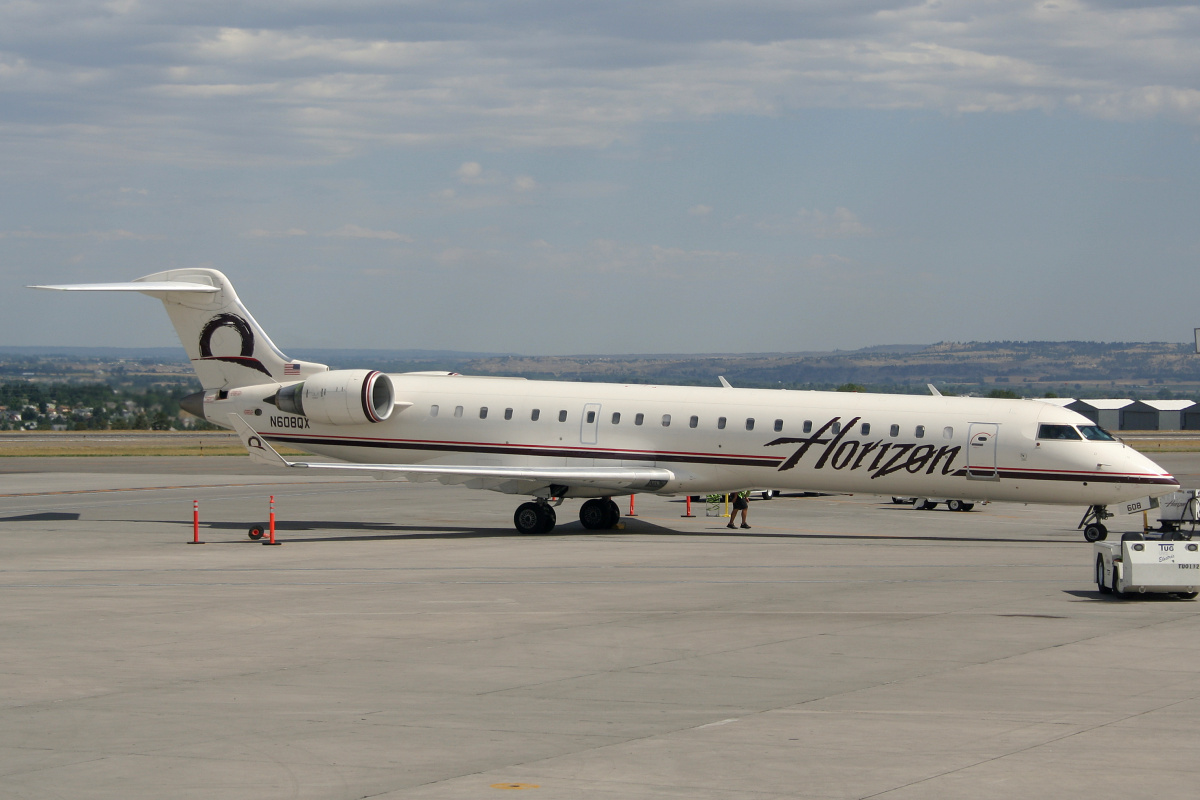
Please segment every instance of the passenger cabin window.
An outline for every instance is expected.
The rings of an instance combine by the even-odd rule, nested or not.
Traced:
[[[803,433],[811,433],[813,424],[811,420],[805,420],[803,423]]]
[[[540,409],[534,408],[531,412],[531,421],[538,421],[540,417]]]
[[[1098,426],[1079,426],[1079,430],[1083,435],[1085,439],[1096,441],[1116,441],[1116,439],[1105,430]]]
[[[635,425],[639,426],[643,424],[644,420],[644,413],[638,413],[635,417]]]
[[[754,418],[747,418],[745,425],[747,431],[753,431],[755,422]]]
[[[504,414],[504,420],[511,420],[513,416],[513,408],[506,408]]]
[[[479,413],[479,419],[486,419],[488,414],[488,407],[481,407]]]
[[[954,431],[953,427],[948,426],[943,429],[943,438],[948,440],[953,439]]]
[[[661,423],[663,427],[669,427],[671,423],[671,414],[663,414]]]
[[[586,423],[591,424],[596,421],[596,412],[593,410],[589,410],[586,415]]]
[[[461,418],[463,414],[463,406],[455,406],[453,417],[457,418]]]
[[[889,435],[894,438],[899,436],[900,428],[899,424],[894,424],[890,426]]]
[[[1039,427],[1037,438],[1040,440],[1082,440],[1079,433],[1072,425],[1041,424]]]
[[[869,423],[863,423],[860,427],[860,435],[865,437],[869,435],[871,427]]]
[[[832,434],[836,435],[840,433],[841,429],[841,422],[834,422],[831,427]]]
[[[430,417],[434,417],[438,416],[439,409],[438,405],[435,404],[430,406]]]
[[[722,416],[718,418],[717,423],[717,429],[721,430],[725,429],[727,422],[727,418]]]
[[[783,419],[776,419],[774,422],[774,431],[777,432],[782,431],[783,427]]]
[[[925,434],[925,426],[921,425],[915,426],[915,438],[924,438]]]
[[[560,410],[558,417],[558,422],[565,422],[567,419],[567,410]]]
[[[620,423],[621,415],[619,412],[614,412],[612,415],[612,424],[616,425]]]
[[[689,420],[689,428],[698,428],[698,416],[691,416]]]

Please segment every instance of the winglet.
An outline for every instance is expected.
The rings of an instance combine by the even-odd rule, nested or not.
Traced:
[[[941,397],[942,393],[931,383],[926,385],[930,392],[931,395]]]
[[[717,376],[723,388],[732,388],[732,386],[727,380],[724,376]]]
[[[273,449],[266,439],[252,428],[246,421],[236,414],[228,414],[230,419],[243,444],[246,448],[252,462],[272,466],[280,466],[289,467],[306,465],[289,462]]]

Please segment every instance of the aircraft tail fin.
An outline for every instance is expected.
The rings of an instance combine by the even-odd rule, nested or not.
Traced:
[[[134,291],[158,298],[162,301],[202,385],[206,390],[235,388],[274,381],[278,383],[302,380],[309,375],[329,370],[326,365],[289,359],[274,344],[241,302],[227,277],[217,270],[196,268],[165,271],[123,283],[56,285],[29,287],[67,291]]]

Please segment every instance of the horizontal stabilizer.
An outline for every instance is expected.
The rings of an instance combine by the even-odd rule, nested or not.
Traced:
[[[44,285],[29,286],[26,288],[66,291],[120,291],[143,292],[194,292],[211,293],[220,292],[220,287],[196,283],[180,282],[124,282],[119,283]]]

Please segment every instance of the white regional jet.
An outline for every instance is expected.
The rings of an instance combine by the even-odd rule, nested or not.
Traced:
[[[161,299],[205,390],[181,402],[187,412],[238,431],[254,460],[297,468],[360,470],[533,497],[518,507],[513,522],[521,533],[547,533],[556,525],[555,507],[566,498],[585,498],[578,516],[587,529],[610,528],[620,513],[611,496],[645,492],[663,495],[716,493],[748,487],[937,498],[1088,505],[1082,525],[1089,540],[1104,539],[1108,504],[1177,490],[1177,479],[1076,412],[1038,401],[778,390],[555,382],[436,373],[387,374],[370,370],[336,370],[283,356],[242,304],[225,274],[207,268],[160,272],[126,283],[32,287],[74,291],[135,291]],[[270,446],[273,442],[341,460],[333,463],[286,461]]]

